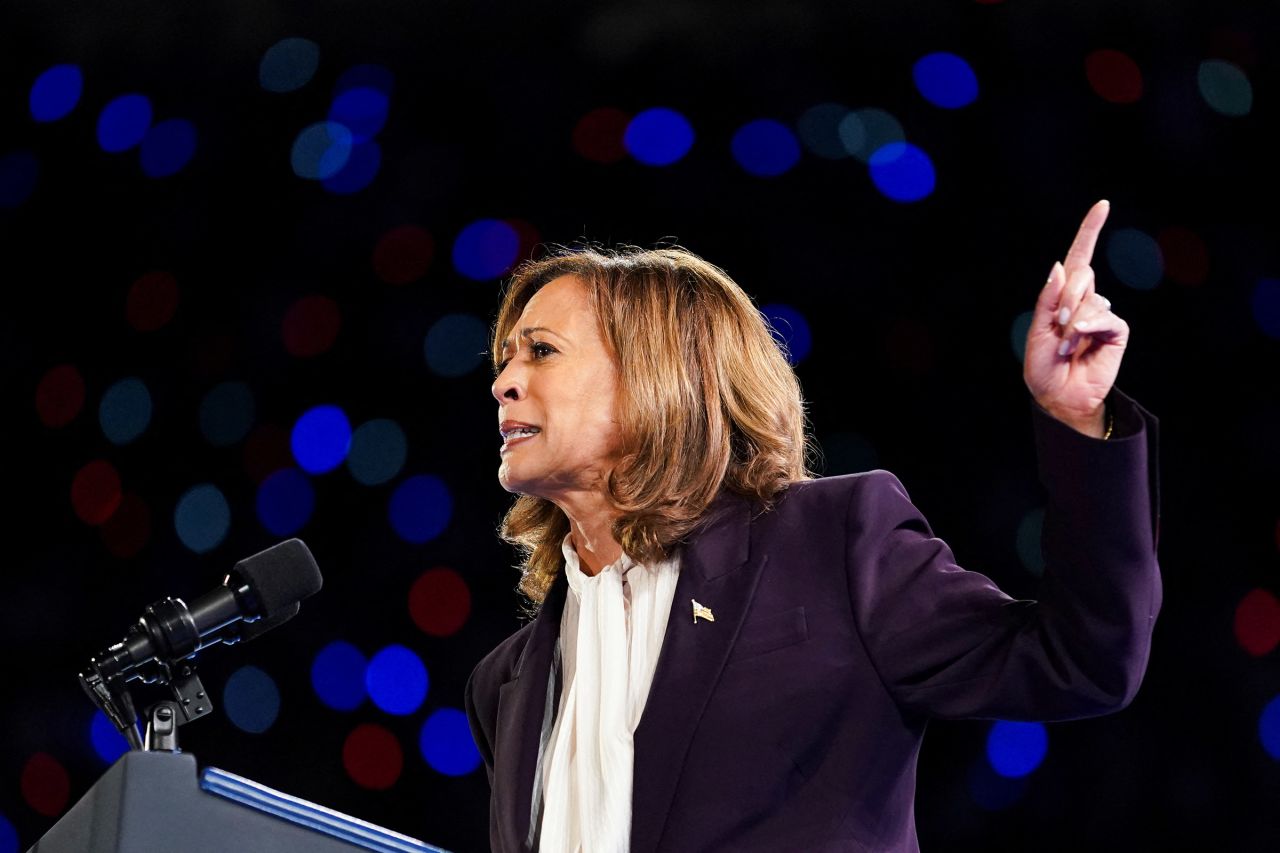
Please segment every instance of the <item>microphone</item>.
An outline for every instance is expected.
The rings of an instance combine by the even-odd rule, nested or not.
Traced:
[[[191,666],[179,663],[211,645],[248,641],[287,621],[299,612],[301,600],[321,590],[323,580],[311,552],[300,539],[289,539],[237,563],[219,587],[187,604],[180,598],[168,597],[147,607],[141,619],[130,628],[124,639],[95,656],[79,679],[88,696],[112,720],[136,749],[140,746],[135,728],[136,714],[124,682],[139,680],[147,683],[160,682],[172,686],[186,722],[212,711],[211,704]]]

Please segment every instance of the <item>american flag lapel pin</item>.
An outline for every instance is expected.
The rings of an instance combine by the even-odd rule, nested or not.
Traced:
[[[711,609],[701,604],[695,600],[691,599],[693,615],[693,621],[695,625],[700,617],[709,622],[714,622],[715,618]]]

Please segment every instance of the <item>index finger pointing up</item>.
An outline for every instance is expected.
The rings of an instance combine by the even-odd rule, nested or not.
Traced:
[[[1088,211],[1067,254],[1064,266],[1068,277],[1078,268],[1090,264],[1099,234],[1107,218],[1110,207],[1109,200],[1100,200]]]

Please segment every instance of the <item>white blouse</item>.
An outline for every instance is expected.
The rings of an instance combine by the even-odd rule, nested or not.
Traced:
[[[558,712],[550,732],[544,729],[538,767],[541,790],[535,780],[534,819],[542,806],[538,848],[541,853],[609,853],[629,849],[633,776],[633,734],[641,718],[665,634],[679,570],[679,554],[651,567],[638,564],[625,555],[593,576],[583,574],[570,535],[562,543],[568,587],[561,623],[559,646],[562,685]]]

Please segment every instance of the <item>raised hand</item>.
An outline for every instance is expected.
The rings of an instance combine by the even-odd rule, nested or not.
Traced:
[[[1115,381],[1129,337],[1129,324],[1110,311],[1110,301],[1096,292],[1094,271],[1090,265],[1097,239],[1109,212],[1109,201],[1096,202],[1085,217],[1064,262],[1055,263],[1037,301],[1027,338],[1024,359],[1024,381],[1037,403],[1056,418],[1085,434],[1101,438],[1104,433],[1103,402]]]

